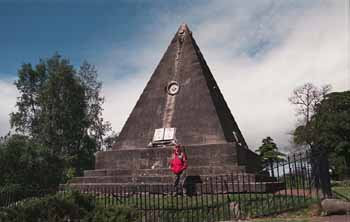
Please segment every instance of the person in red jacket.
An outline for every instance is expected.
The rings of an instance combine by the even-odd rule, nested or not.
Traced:
[[[172,171],[175,175],[174,188],[175,186],[176,190],[181,190],[185,187],[183,187],[185,178],[186,178],[186,174],[185,170],[187,169],[187,157],[185,152],[181,148],[180,144],[175,144],[171,161],[170,162],[170,167]]]

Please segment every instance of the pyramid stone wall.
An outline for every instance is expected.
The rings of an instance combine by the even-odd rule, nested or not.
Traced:
[[[213,175],[234,173],[255,173],[261,169],[258,156],[247,148],[246,143],[238,126],[220,91],[218,86],[205,61],[187,25],[181,25],[146,86],[122,129],[117,142],[111,151],[98,152],[96,156],[96,169],[86,171],[84,177],[74,178],[70,183],[80,186],[87,184],[116,184],[125,183],[129,184],[142,183],[162,183],[169,182],[172,174],[168,168],[168,164],[172,153],[172,146],[158,147],[149,147],[148,145],[152,140],[156,128],[176,128],[176,138],[183,146],[188,156],[188,166],[187,175],[206,177]],[[168,89],[169,84],[175,81],[179,85],[179,91],[175,94],[169,94]]]
[[[177,130],[176,136],[180,143],[189,145],[196,144],[212,144],[230,142],[234,142],[233,130],[239,139],[241,144],[246,145],[243,137],[209,69],[192,35],[187,26],[182,26],[176,34],[144,90],[123,128],[114,149],[120,149],[141,148],[147,145],[152,139],[155,129],[165,127],[175,127]],[[178,95],[168,95],[166,88],[171,81],[176,81],[179,85],[180,89]],[[178,34],[182,29],[183,35]]]

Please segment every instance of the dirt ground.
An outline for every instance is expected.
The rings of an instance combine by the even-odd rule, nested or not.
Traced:
[[[350,215],[332,215],[334,216],[329,216],[313,218],[312,219],[311,221],[314,222],[350,222]]]
[[[242,220],[242,222],[350,222],[350,215],[333,215],[331,216],[326,216],[320,217],[320,216],[300,217],[287,217],[283,218],[279,217],[273,218],[274,217],[268,218],[263,218],[251,220]]]
[[[283,214],[277,215],[274,217],[259,218],[252,220],[247,220],[250,222],[304,222],[350,222],[350,215],[336,215],[324,216],[320,216],[322,212],[321,208],[319,204],[313,204],[306,208],[297,211],[291,212],[287,212]]]

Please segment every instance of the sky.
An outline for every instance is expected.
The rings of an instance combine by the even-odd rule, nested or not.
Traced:
[[[291,146],[289,133],[297,124],[294,107],[287,101],[293,89],[307,82],[311,82],[318,86],[331,84],[334,91],[344,91],[350,89],[349,34],[349,0],[253,0],[249,1],[231,0],[208,1],[204,0],[183,1],[179,0],[165,1],[132,0],[128,1],[56,0],[0,0],[0,136],[5,134],[10,130],[9,121],[9,113],[16,110],[15,104],[18,94],[13,84],[20,66],[24,63],[37,64],[40,58],[48,58],[56,52],[70,59],[71,63],[77,67],[85,60],[97,67],[103,86],[102,94],[105,98],[103,117],[111,122],[114,132],[119,132],[178,28],[181,23],[187,23],[209,66],[250,148],[254,151],[261,143],[262,138],[270,135],[283,150]]]

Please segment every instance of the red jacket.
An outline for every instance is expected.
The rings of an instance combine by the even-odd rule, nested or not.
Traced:
[[[187,158],[185,153],[183,152],[180,153],[180,155],[176,155],[174,151],[173,158],[170,162],[171,169],[174,174],[178,174],[180,173],[187,168]]]

